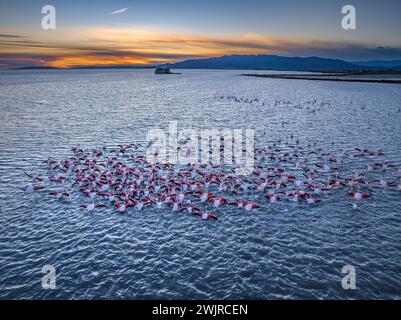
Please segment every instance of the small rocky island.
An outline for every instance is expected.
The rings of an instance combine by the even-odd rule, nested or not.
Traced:
[[[155,74],[179,74],[181,73],[177,73],[171,72],[170,68],[166,67],[159,67],[155,69]]]

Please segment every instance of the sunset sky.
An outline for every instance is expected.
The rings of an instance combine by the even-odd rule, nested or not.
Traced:
[[[187,0],[105,1],[14,0],[10,1],[0,0],[0,69],[36,65],[68,68],[86,65],[140,65],[179,61],[191,58],[218,56],[229,54],[276,54],[288,56],[318,56],[348,60],[401,59],[401,0],[353,0],[349,1],[325,0],[292,1],[288,0],[259,0],[237,1],[210,0],[194,1]],[[341,7],[346,4],[355,5],[357,16],[357,30],[344,30],[341,26]],[[49,4],[56,8],[56,30],[45,30],[41,29],[42,7]]]

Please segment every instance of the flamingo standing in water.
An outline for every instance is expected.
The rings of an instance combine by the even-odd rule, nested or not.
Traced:
[[[265,196],[269,201],[271,203],[276,203],[280,201],[280,196],[276,194],[268,194]]]
[[[40,190],[44,188],[44,186],[36,185],[30,185],[26,186],[20,189],[28,193],[34,193],[32,192],[36,191]]]
[[[314,198],[308,194],[304,194],[303,196],[302,194],[302,198],[306,201],[306,203],[310,204],[314,204],[321,201],[320,199]]]
[[[188,206],[183,206],[180,211],[181,211],[181,212],[186,210],[189,214],[190,213],[200,212],[200,209],[198,207],[187,205]]]
[[[82,191],[82,192],[88,196],[93,200],[96,196],[98,192],[94,189],[90,189],[90,190],[86,188],[84,188],[80,190]]]
[[[212,202],[213,203],[215,208],[217,208],[221,205],[227,202],[227,199],[225,197],[221,197],[217,199],[213,198],[210,198],[210,202]]]
[[[194,212],[193,214],[201,217],[201,219],[206,220],[212,219],[217,220],[219,219],[214,215],[210,213],[209,214],[206,210],[206,212],[202,212],[198,211],[200,212]]]
[[[59,199],[63,198],[64,197],[69,197],[69,193],[68,193],[64,191],[50,191],[49,194],[54,196]]]
[[[370,196],[369,194],[365,193],[355,192],[352,191],[348,192],[348,195],[357,200],[360,200],[369,198]]]
[[[247,211],[251,211],[252,209],[256,209],[260,207],[259,205],[250,201],[246,200],[244,200],[243,203],[243,208]]]
[[[127,208],[131,206],[132,204],[132,202],[128,201],[126,202],[122,202],[124,203],[119,202],[116,202],[115,205],[119,212],[125,212]]]

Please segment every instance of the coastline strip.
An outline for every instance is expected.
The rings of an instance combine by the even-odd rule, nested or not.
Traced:
[[[280,75],[274,74],[240,74],[243,76],[263,78],[281,79],[302,80],[328,81],[347,82],[352,82],[375,83],[384,83],[397,84],[401,84],[401,80],[395,79],[366,79],[334,78],[327,78],[330,76],[335,76],[337,77],[345,75],[294,75],[284,74]]]

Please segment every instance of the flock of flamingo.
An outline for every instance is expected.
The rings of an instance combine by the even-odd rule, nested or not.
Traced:
[[[282,106],[289,107],[293,107],[300,110],[304,109],[313,113],[317,111],[321,111],[323,108],[332,106],[330,101],[321,101],[316,99],[303,101],[302,102],[295,103],[291,101],[284,99],[276,99],[272,105],[275,107]],[[216,98],[221,101],[227,101],[231,103],[249,104],[253,105],[266,106],[270,104],[265,101],[261,101],[259,98],[255,97],[252,98],[248,97],[232,95],[221,95]]]
[[[44,172],[40,175],[26,173],[29,183],[21,189],[28,193],[43,192],[62,201],[68,200],[72,192],[79,192],[82,210],[93,211],[100,207],[109,207],[119,213],[131,213],[148,208],[169,212],[193,215],[205,220],[212,219],[216,220],[229,212],[227,208],[238,212],[266,211],[272,206],[279,206],[289,202],[305,206],[317,206],[319,202],[337,194],[343,194],[349,201],[350,207],[357,208],[365,201],[371,201],[381,189],[401,192],[401,165],[384,160],[381,150],[354,149],[326,152],[315,144],[302,145],[297,141],[283,142],[279,140],[270,142],[267,147],[255,148],[255,168],[249,176],[236,176],[234,166],[205,164],[174,165],[170,163],[148,163],[140,151],[141,144],[120,145],[112,149],[104,148],[93,150],[85,150],[79,147],[72,148],[73,154],[65,160],[45,159],[42,165]]]

